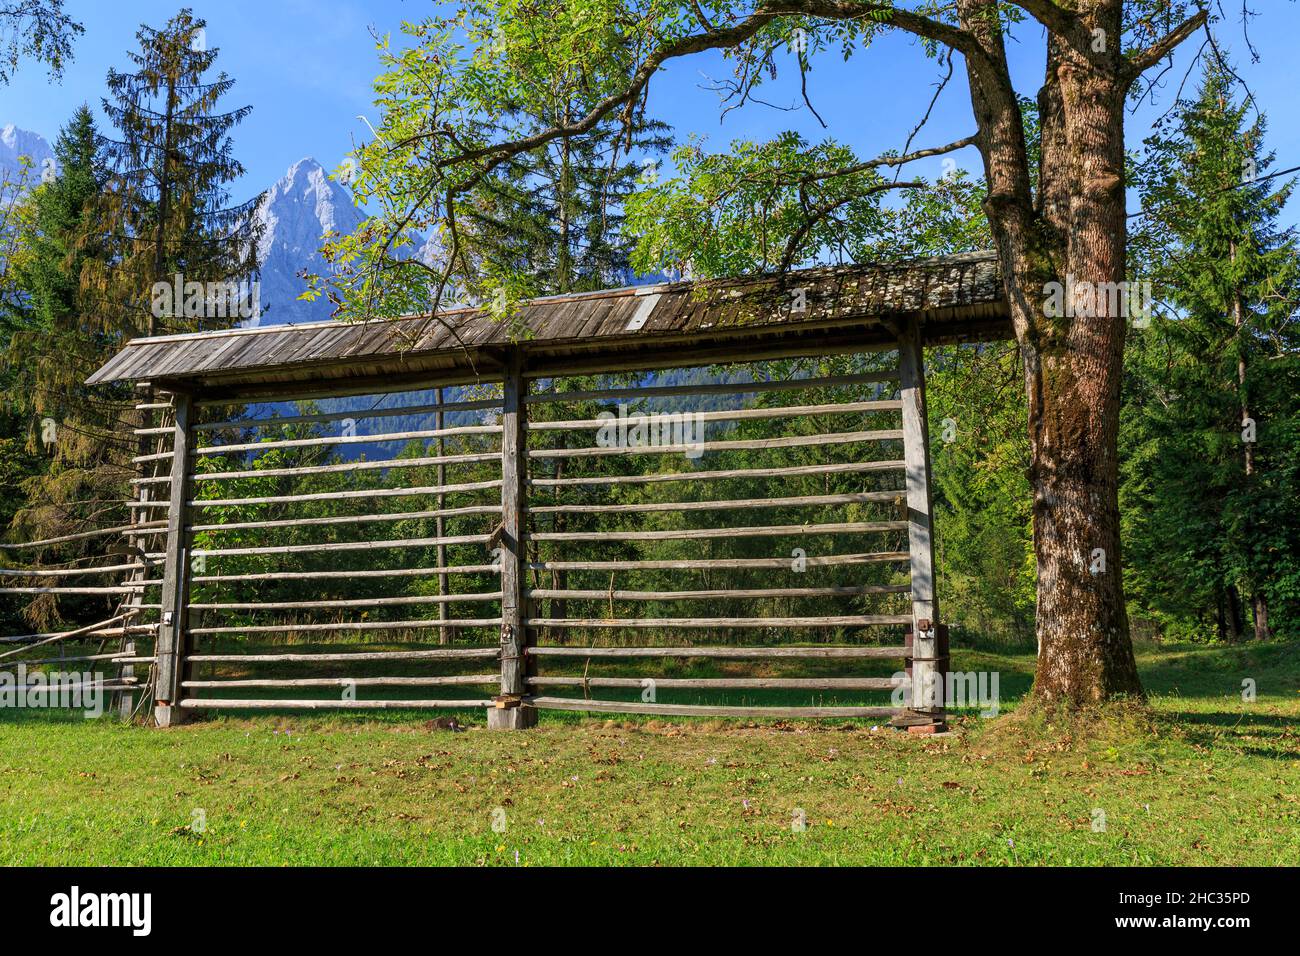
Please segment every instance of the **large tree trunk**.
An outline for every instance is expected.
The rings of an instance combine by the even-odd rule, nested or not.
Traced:
[[[1237,375],[1242,426],[1252,417],[1248,391],[1247,347],[1245,327],[1245,307],[1243,297],[1239,291],[1235,291],[1233,297],[1233,316],[1238,354]],[[1255,639],[1268,640],[1273,636],[1268,620],[1267,595],[1256,585],[1251,591]],[[1254,442],[1243,441],[1243,456],[1245,477],[1248,487],[1255,481],[1256,467]],[[1231,251],[1232,262],[1236,261],[1237,250],[1234,242]]]
[[[1255,640],[1270,640],[1273,635],[1269,624],[1267,600],[1263,592],[1257,590],[1252,594]]]
[[[1023,126],[1013,91],[986,74],[1002,72],[1006,61],[999,34],[973,17],[967,21],[993,59],[993,71],[967,60],[989,191],[985,207],[1003,263],[1008,300],[1025,367],[1032,466],[1034,546],[1038,569],[1037,633],[1039,649],[1034,692],[1038,699],[1083,704],[1142,692],[1131,643],[1122,582],[1117,480],[1117,437],[1126,307],[1119,296],[1096,294],[1098,287],[1125,289],[1125,220],[1123,119],[1124,85],[1116,73],[1097,70],[1056,38],[1050,39],[1046,82],[1040,95],[1041,159],[1038,195],[1030,198]],[[1100,26],[1119,37],[1118,6]],[[1050,315],[1054,282],[1066,315]]]
[[[1239,591],[1235,585],[1228,585],[1226,589],[1226,640],[1230,643],[1239,643],[1242,639],[1243,620],[1242,605]]]

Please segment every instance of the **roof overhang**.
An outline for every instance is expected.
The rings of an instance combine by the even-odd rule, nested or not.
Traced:
[[[504,320],[479,309],[447,309],[435,315],[360,323],[331,322],[263,327],[135,339],[88,379],[88,384],[134,381],[180,390],[241,395],[272,388],[280,392],[337,387],[351,391],[408,381],[452,384],[497,376],[509,350],[520,349],[528,375],[545,376],[711,364],[783,356],[892,348],[901,322],[916,319],[927,345],[1006,339],[1012,335],[997,258],[991,252],[887,264],[829,267],[738,279],[672,283],[529,300]]]

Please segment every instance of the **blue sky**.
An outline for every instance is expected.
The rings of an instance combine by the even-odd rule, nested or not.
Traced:
[[[208,21],[207,41],[221,50],[219,65],[237,81],[227,105],[252,104],[254,112],[236,132],[236,151],[249,172],[234,194],[240,201],[277,180],[293,162],[309,154],[334,169],[357,140],[370,134],[357,115],[375,117],[370,86],[378,65],[368,26],[396,34],[401,19],[417,19],[433,12],[436,4],[421,0],[195,0],[191,9]],[[711,77],[725,77],[728,67],[717,55],[698,56],[679,62],[660,75],[652,88],[651,110],[674,127],[678,135],[704,134],[718,150],[735,138],[765,139],[791,128],[815,140],[828,135],[850,145],[864,157],[901,146],[930,99],[938,69],[909,39],[899,36],[885,39],[845,64],[834,54],[817,60],[809,83],[813,102],[830,127],[824,131],[806,110],[787,111],[752,104],[719,120],[718,95],[708,89]],[[135,46],[134,33],[141,22],[159,26],[180,7],[174,0],[67,0],[67,11],[87,27],[61,84],[51,84],[43,71],[25,62],[10,87],[0,87],[0,125],[11,122],[52,139],[79,102],[98,108],[108,67],[128,68],[124,52]],[[1278,152],[1280,167],[1300,165],[1300,112],[1293,47],[1300,34],[1300,6],[1290,0],[1253,0],[1262,13],[1250,28],[1262,62],[1251,64],[1235,22],[1220,28],[1225,44],[1270,120],[1269,145]],[[974,131],[959,61],[956,74],[915,146],[936,145]],[[1010,49],[1018,87],[1029,96],[1036,92],[1042,72],[1043,43],[1039,29],[1025,28]],[[1130,144],[1138,146],[1153,117],[1167,107],[1201,38],[1184,45],[1155,109],[1143,106],[1128,122]],[[763,92],[776,105],[798,104],[795,72],[789,69]],[[913,168],[922,175],[938,176],[940,159],[930,159]],[[955,157],[962,166],[979,168],[976,152],[968,149]]]

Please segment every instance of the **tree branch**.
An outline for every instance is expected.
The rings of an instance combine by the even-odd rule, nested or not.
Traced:
[[[734,47],[753,37],[765,26],[779,17],[801,15],[837,20],[872,20],[952,47],[988,66],[988,57],[973,35],[965,30],[916,13],[877,3],[864,4],[847,0],[790,0],[765,4],[749,16],[735,24],[674,40],[653,51],[634,72],[627,87],[597,103],[584,117],[572,123],[561,125],[506,143],[498,143],[467,150],[438,161],[437,168],[446,168],[485,159],[491,168],[508,156],[522,154],[559,138],[580,135],[591,130],[612,111],[635,101],[656,71],[669,60],[712,49]],[[405,144],[437,134],[431,132],[407,138]]]
[[[1078,28],[1079,24],[1076,14],[1061,7],[1053,0],[1011,0],[1018,6],[1025,10],[1051,32],[1063,37],[1067,37]]]
[[[968,57],[986,61],[987,56],[973,34],[959,27],[911,11],[897,9],[891,4],[854,2],[850,0],[803,0],[803,2],[790,2],[769,4],[764,8],[783,15],[803,15],[835,20],[871,20],[923,38],[933,40],[958,50]]]
[[[1194,32],[1206,24],[1208,17],[1207,11],[1202,9],[1190,18],[1156,42],[1130,59],[1124,74],[1126,83],[1130,83],[1146,70],[1168,55]]]
[[[812,182],[854,174],[883,166],[897,167],[921,159],[948,153],[977,143],[977,135],[971,135],[942,146],[929,148],[898,156],[883,156],[847,167],[822,173],[811,174],[803,178],[801,182]]]

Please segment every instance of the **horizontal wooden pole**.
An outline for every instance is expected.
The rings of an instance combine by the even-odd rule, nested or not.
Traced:
[[[376,443],[430,439],[466,435],[484,435],[501,434],[501,425],[476,425],[369,435],[327,436],[302,439],[291,439],[207,446],[196,448],[193,453],[197,457],[202,457],[276,449]]]
[[[194,499],[187,502],[188,507],[195,508],[280,504],[306,502],[417,496],[431,496],[500,488],[501,479],[432,486],[373,489],[256,497],[215,499]]]
[[[809,597],[841,597],[877,594],[893,594],[906,593],[911,589],[908,584],[894,585],[873,585],[833,587],[692,590],[680,591],[593,590],[561,589],[534,589],[528,592],[530,597],[537,599],[612,600],[639,601],[667,601],[709,599],[747,599]]]
[[[292,424],[324,423],[334,421],[389,417],[412,417],[459,411],[499,408],[502,404],[500,399],[495,399],[457,402],[373,409],[266,418],[246,418],[194,425],[194,431],[204,432],[234,429],[238,430],[268,428]]]
[[[347,710],[462,709],[493,707],[492,699],[452,700],[300,700],[197,698],[188,698],[180,701],[179,706],[184,710]]]
[[[811,690],[885,690],[908,685],[908,680],[900,678],[639,678],[554,676],[545,675],[526,678],[528,686],[567,686],[641,689],[652,683],[656,688],[669,689],[788,689]]]
[[[799,329],[816,338],[806,339],[807,345],[771,340],[762,341],[738,331],[719,344],[700,346],[694,341],[698,336],[698,332],[685,332],[658,338],[645,350],[608,354],[580,354],[550,359],[546,365],[526,366],[524,374],[529,380],[633,372],[648,372],[658,369],[703,368],[806,357],[822,359],[838,355],[853,355],[868,351],[894,351],[897,340],[872,342],[864,339],[862,328],[844,333],[825,326]]]
[[[430,660],[496,659],[500,653],[499,646],[487,647],[459,647],[412,651],[380,651],[335,653],[219,654],[199,654],[187,656],[187,660],[194,663],[294,663],[317,662],[380,662]]]
[[[267,469],[249,469],[234,471],[210,473],[197,473],[191,476],[192,481],[199,482],[256,478],[300,476],[395,468],[422,467],[442,464],[475,463],[501,460],[500,452],[475,454],[375,460],[366,460],[330,465]],[[168,479],[144,479],[132,479],[135,484],[146,484]]]
[[[768,569],[791,570],[795,559],[790,557],[754,558],[597,561],[542,561],[529,563],[529,570],[593,570],[606,571],[631,570]],[[799,560],[806,567],[840,566],[861,564],[906,562],[910,560],[910,553],[903,551],[898,552],[864,553],[818,556],[810,556]]]
[[[899,380],[897,369],[879,372],[816,378],[758,382],[708,383],[668,386],[629,387],[567,392],[538,392],[527,396],[525,400],[530,404],[628,398],[651,398],[693,394],[755,394],[776,391],[800,390],[874,383]]]
[[[137,534],[147,529],[158,529],[165,532],[167,521],[148,521],[99,529],[29,542],[9,543],[0,543],[0,550],[20,550],[41,548],[59,544],[88,540],[95,538],[133,533]]]
[[[669,513],[722,510],[753,510],[776,507],[799,507],[898,502],[906,501],[906,492],[902,490],[825,495],[714,501],[665,502],[628,504],[590,504],[584,503],[530,506],[528,510],[533,514],[576,513]]]
[[[604,701],[549,697],[528,697],[527,702],[540,709],[669,716],[747,717],[794,719],[841,718],[887,718],[897,714],[899,709],[886,707],[768,706],[738,706],[661,704],[655,703]]]
[[[59,586],[51,587],[22,587],[0,588],[0,594],[55,594],[78,595],[105,595],[134,593],[142,589],[144,585],[137,583],[126,585],[95,587]]]
[[[534,487],[595,486],[632,484],[646,484],[666,482],[764,478],[780,478],[804,476],[903,470],[906,464],[901,459],[799,466],[721,470],[703,472],[689,471],[636,475],[583,476],[570,478],[533,478],[527,483]]]
[[[114,677],[98,681],[84,682],[73,684],[68,684],[18,685],[17,690],[26,695],[34,694],[38,696],[96,689],[94,690],[109,691],[134,689],[140,686],[138,678]]]
[[[688,540],[798,535],[802,536],[906,531],[910,524],[905,521],[880,521],[876,522],[854,522],[819,524],[668,530],[635,532],[620,531],[600,532],[535,532],[529,536],[533,541],[625,541]]]
[[[692,646],[636,647],[547,645],[526,647],[525,653],[532,656],[583,658],[637,658],[660,657],[726,659],[880,659],[903,658],[909,652],[905,646],[793,646],[789,645],[750,647],[714,646]]]
[[[324,399],[360,396],[391,396],[401,394],[430,392],[439,387],[482,384],[484,376],[467,374],[435,379],[428,372],[418,372],[397,381],[393,375],[374,376],[371,380],[359,383],[345,379],[324,387],[312,387],[320,381],[296,383],[296,387],[288,383],[269,383],[263,386],[231,386],[227,394],[213,395],[210,388],[207,395],[195,399],[194,404],[199,407],[284,404]]]
[[[347,542],[334,542],[311,544],[225,549],[195,549],[190,553],[194,556],[224,556],[307,553],[338,551],[361,551],[459,544],[485,544],[490,540],[490,535],[463,535],[438,538],[396,539],[388,540]]]
[[[141,464],[158,461],[169,460],[175,455],[172,451],[167,451],[131,457],[132,464]]]
[[[233,626],[190,628],[189,633],[197,635],[209,635],[255,633],[284,633],[338,631],[391,630],[434,630],[440,628],[496,627],[501,623],[500,617],[483,619],[435,619],[411,621],[381,622],[355,622]]]
[[[407,568],[388,570],[375,570],[299,571],[290,573],[293,580],[316,580],[435,576],[474,573],[500,573],[497,565],[468,565],[443,567]],[[193,576],[191,583],[214,583],[285,580],[286,572],[264,572],[260,573]],[[151,586],[159,582],[145,582]]]
[[[142,609],[138,607],[127,607],[122,613],[97,623],[76,628],[72,631],[46,631],[42,633],[19,633],[0,638],[0,644],[30,644],[36,641],[43,644],[53,644],[79,637],[119,637],[126,633],[147,633],[153,631],[151,624],[131,624],[123,628],[118,622],[137,617]]]
[[[494,685],[500,682],[499,673],[484,675],[462,675],[419,677],[312,678],[292,679],[268,679],[192,680],[182,681],[181,687],[211,689],[224,688],[340,687],[413,686],[447,686]]]
[[[499,601],[502,596],[498,593],[485,593],[434,595],[411,595],[316,601],[225,603],[190,603],[189,608],[197,610],[226,611],[269,611],[311,609],[335,609],[365,607],[405,606],[464,602],[471,603]]]
[[[529,460],[580,457],[598,457],[625,454],[685,454],[689,452],[706,453],[731,450],[753,450],[816,446],[902,439],[902,429],[891,429],[801,436],[787,436],[767,439],[702,441],[695,445],[679,444],[543,449],[533,449],[528,452]]]
[[[911,623],[913,617],[909,615],[855,615],[753,618],[630,618],[608,619],[530,618],[525,623],[531,627],[570,628],[595,628],[610,627],[644,629],[704,629],[713,628],[750,629],[840,626],[896,625]]]
[[[137,570],[146,567],[143,563],[133,563],[90,567],[59,569],[40,569],[36,570],[22,569],[0,569],[0,577],[44,578],[82,576]]]
[[[125,655],[119,652],[102,654],[55,657],[35,659],[16,659],[4,664],[0,664],[0,669],[11,669],[20,664],[28,666],[62,663],[106,662],[118,664],[151,663],[155,661],[156,657],[141,657],[129,655]]]
[[[115,626],[98,627],[91,629],[80,629],[62,632],[50,632],[0,637],[0,643],[19,643],[50,642],[83,637],[87,638],[118,637],[130,634],[150,634],[156,629],[156,625],[132,625],[127,627]],[[137,613],[138,609],[132,609],[131,614]]]
[[[702,422],[760,420],[817,415],[900,411],[903,404],[898,400],[875,400],[871,401],[813,405],[747,408],[730,410],[715,410],[700,412],[682,411],[678,413]],[[615,418],[530,422],[527,430],[537,432],[564,431],[580,431],[606,427],[619,421]],[[629,412],[624,420],[630,427],[640,424],[652,425],[656,420],[656,412]]]
[[[500,514],[500,504],[467,506],[414,512],[331,516],[316,518],[303,518],[191,525],[187,530],[191,532],[223,532],[227,531],[358,524],[367,524],[459,516]]]

